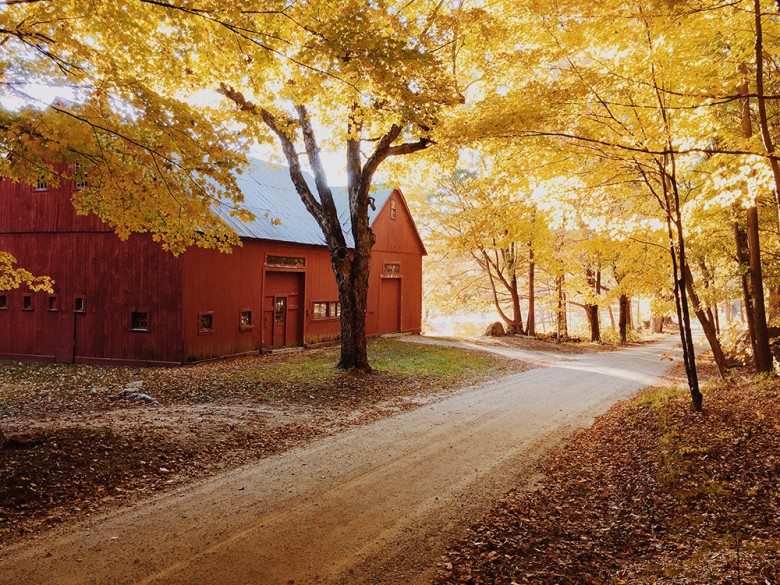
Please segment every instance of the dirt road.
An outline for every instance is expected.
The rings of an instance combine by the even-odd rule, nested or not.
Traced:
[[[468,389],[414,411],[351,430],[197,485],[68,529],[0,551],[0,583],[218,583],[222,584],[325,583],[424,583],[448,542],[479,517],[511,486],[532,484],[536,460],[571,432],[663,373],[673,362],[660,356],[673,350],[673,337],[653,344],[620,351],[577,356],[475,388]]]

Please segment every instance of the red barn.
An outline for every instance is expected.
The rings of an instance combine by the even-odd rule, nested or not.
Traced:
[[[58,188],[25,185],[6,180],[0,181],[0,250],[14,254],[20,266],[55,279],[54,294],[26,290],[0,291],[0,358],[98,364],[169,365],[284,347],[305,346],[339,338],[340,331],[338,293],[328,251],[318,225],[305,209],[290,180],[287,170],[258,162],[238,179],[248,208],[257,218],[249,224],[225,216],[244,242],[230,254],[194,248],[177,257],[162,250],[148,235],[133,235],[124,243],[95,216],[76,216],[70,201],[73,190],[83,186],[64,180]],[[376,210],[370,210],[370,223],[376,235],[369,286],[367,331],[370,336],[394,332],[420,332],[421,323],[422,285],[422,256],[427,253],[400,190],[381,190],[373,194]],[[343,224],[348,226],[348,204],[345,190],[334,190]]]

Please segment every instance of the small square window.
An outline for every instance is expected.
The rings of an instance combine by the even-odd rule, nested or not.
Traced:
[[[328,307],[326,302],[314,302],[312,309],[312,319],[323,319],[327,318],[327,313]]]
[[[48,189],[46,179],[42,176],[40,176],[37,180],[35,187],[35,191],[45,191]]]
[[[28,294],[24,294],[26,295],[23,295],[22,306],[22,310],[27,311],[31,311],[33,310],[32,303],[32,295]]]
[[[199,312],[198,315],[198,332],[201,334],[213,333],[213,312]]]
[[[252,315],[252,311],[248,309],[243,309],[245,310],[240,311],[240,330],[250,330],[253,328]]]
[[[396,220],[397,216],[396,201],[395,199],[391,199],[390,202],[390,219],[392,220]]]
[[[396,276],[394,277],[400,276],[400,263],[384,263],[383,268],[383,275],[386,276]]]
[[[8,296],[5,294],[0,294],[0,310],[8,310]]]
[[[50,295],[48,298],[47,310],[51,312],[55,312],[59,310],[58,295]]]
[[[335,318],[340,317],[341,312],[340,311],[340,301],[328,302],[328,317]]]
[[[85,297],[78,296],[80,297],[75,297],[74,306],[74,312],[79,313],[86,313],[85,304]]]
[[[131,311],[130,318],[130,327],[131,331],[149,332],[149,313],[146,311]]]

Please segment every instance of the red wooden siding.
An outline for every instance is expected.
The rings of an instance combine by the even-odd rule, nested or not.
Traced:
[[[30,185],[4,180],[0,181],[0,233],[108,232],[112,231],[95,216],[80,216],[75,213],[71,201],[75,186],[74,181],[63,179],[58,187],[50,186],[44,191],[37,191]],[[64,172],[66,165],[60,165],[60,169]]]
[[[70,200],[75,185],[69,180],[56,189],[40,191],[7,180],[0,182],[0,250],[14,254],[21,265],[35,273],[55,278],[55,295],[18,290],[7,292],[8,309],[0,309],[0,358],[45,360],[67,362],[155,365],[189,362],[283,346],[305,345],[338,339],[341,325],[334,311],[338,293],[328,250],[323,246],[248,239],[231,254],[195,248],[176,258],[165,252],[147,236],[135,235],[124,243],[96,218],[75,216]],[[424,250],[401,193],[394,191],[372,224],[377,237],[369,283],[367,334],[371,336],[395,331],[420,332],[422,291],[421,273]],[[303,258],[303,266],[281,267],[267,263],[268,256]],[[134,310],[148,318],[148,331],[131,330],[131,314]],[[314,303],[329,303],[329,314],[314,317]],[[201,317],[211,321],[211,330],[202,328]],[[76,299],[83,299],[84,311],[76,311]],[[284,308],[281,322],[277,322],[277,307]],[[384,272],[385,264],[397,266],[390,274]],[[391,201],[395,202],[395,219],[390,218]],[[26,294],[30,296],[30,307],[24,307]]]
[[[49,292],[34,293],[21,289],[8,292],[9,309],[0,313],[0,357],[16,359],[36,359],[83,363],[119,363],[149,365],[180,362],[182,349],[179,298],[181,270],[176,258],[164,252],[150,237],[137,236],[124,243],[112,233],[40,233],[36,234],[0,234],[0,250],[12,253],[21,265],[35,273],[48,275],[55,279],[55,310],[49,311]],[[130,314],[132,310],[146,311],[149,318],[149,332],[130,331]],[[21,310],[22,300],[25,294],[32,294],[32,311]],[[77,297],[83,298],[84,312],[75,312]]]
[[[396,190],[392,194],[372,225],[377,238],[372,255],[372,267],[369,284],[368,314],[366,326],[368,335],[375,335],[399,331],[420,333],[422,317],[422,257],[426,252],[402,195]],[[396,274],[384,275],[384,264],[398,264],[401,270]],[[395,219],[391,218],[392,201],[395,201]],[[397,288],[400,300],[398,305],[395,304],[396,292]],[[396,284],[385,282],[390,280],[398,281]],[[395,323],[400,323],[400,328],[395,328]]]

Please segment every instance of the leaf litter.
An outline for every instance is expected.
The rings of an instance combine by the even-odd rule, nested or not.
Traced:
[[[261,355],[174,368],[117,368],[76,365],[0,362],[0,429],[7,439],[0,451],[0,547],[58,524],[101,512],[295,447],[322,436],[418,407],[462,387],[527,369],[527,364],[478,352],[426,346],[394,340],[375,340],[370,343],[371,360],[379,370],[369,374],[357,374],[336,370],[337,348],[312,350],[298,354]]]
[[[434,581],[438,584],[600,584],[604,583],[749,584],[778,585],[780,577],[780,380],[762,380],[735,371],[728,382],[716,382],[713,365],[707,364],[699,369],[706,379],[704,413],[692,414],[688,407],[690,400],[680,367],[670,373],[660,386],[645,389],[634,401],[619,403],[598,419],[591,428],[582,431],[541,466],[542,483],[530,492],[512,491],[462,539],[454,543],[438,565]]]

